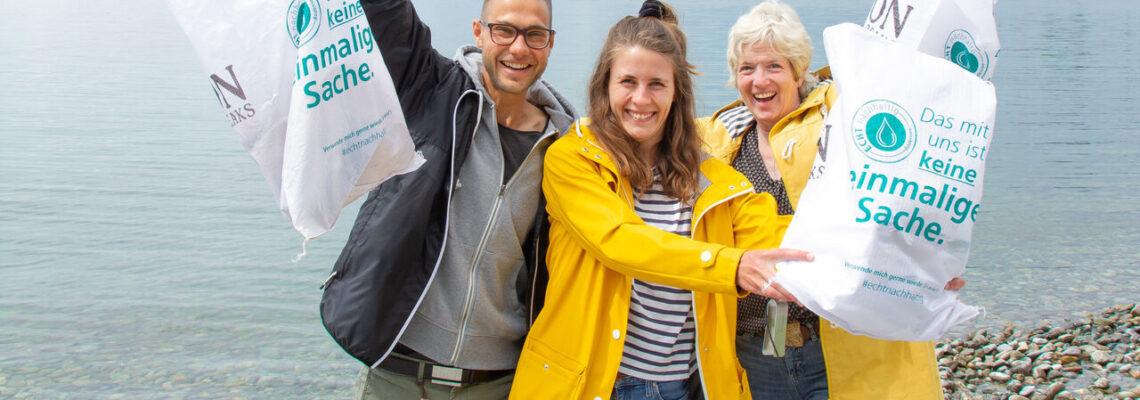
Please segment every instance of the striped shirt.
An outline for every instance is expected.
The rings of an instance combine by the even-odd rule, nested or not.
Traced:
[[[687,379],[696,370],[695,345],[695,321],[692,309],[693,296],[691,291],[642,281],[634,279],[625,345],[619,373],[651,381],[663,382]],[[664,194],[659,175],[654,182],[635,202],[635,212],[650,226],[672,233],[687,237],[691,236],[692,207]]]

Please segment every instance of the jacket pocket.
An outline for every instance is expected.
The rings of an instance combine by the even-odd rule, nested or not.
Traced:
[[[511,399],[575,399],[580,397],[583,389],[584,381],[584,367],[570,358],[537,340],[530,338],[524,347],[520,356],[515,380],[512,386]]]

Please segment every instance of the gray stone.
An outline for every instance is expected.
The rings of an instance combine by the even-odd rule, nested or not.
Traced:
[[[1093,383],[1091,387],[1098,389],[1108,389],[1110,386],[1110,382],[1105,378],[1100,378],[1093,382]]]
[[[1097,364],[1103,365],[1112,361],[1115,359],[1108,351],[1098,350],[1091,353],[1090,357],[1091,361]]]
[[[1048,399],[1052,399],[1059,393],[1065,390],[1065,385],[1060,382],[1055,382],[1049,386],[1044,392],[1044,393]]]
[[[1018,392],[1019,395],[1024,396],[1029,396],[1033,394],[1036,390],[1038,388],[1034,385],[1026,385],[1021,388]]]
[[[1031,375],[1033,366],[1030,362],[1022,360],[1015,360],[1010,365],[1009,371],[1014,374]]]
[[[939,346],[936,349],[936,358],[943,358],[951,349],[952,348],[948,345],[944,344]]]
[[[1000,372],[992,372],[988,374],[988,378],[992,381],[999,383],[1006,383],[1011,379],[1010,375]]]
[[[1030,398],[1017,394],[1010,396],[1008,400],[1030,400]]]
[[[1007,352],[1013,350],[1014,348],[1012,345],[1008,344],[1002,344],[995,347],[998,352]]]
[[[1065,334],[1056,338],[1055,340],[1059,342],[1066,343],[1070,343],[1074,341],[1075,337],[1073,334]]]
[[[1056,327],[1043,334],[1044,338],[1052,340],[1057,338],[1066,332],[1066,329],[1060,327]]]
[[[1057,394],[1057,395],[1052,398],[1055,400],[1075,400],[1076,398],[1075,394],[1069,391],[1062,391]]]
[[[1018,393],[1023,386],[1023,385],[1018,379],[1014,379],[1007,382],[1006,388],[1009,392],[1014,393]]]
[[[1036,378],[1042,378],[1042,379],[1047,377],[1049,372],[1052,370],[1051,365],[1047,364],[1043,364],[1037,366],[1033,368],[1032,372],[1032,376]]]

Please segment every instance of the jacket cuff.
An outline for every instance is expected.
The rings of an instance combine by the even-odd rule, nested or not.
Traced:
[[[735,288],[738,297],[745,297],[750,293],[740,288],[736,283],[737,272],[741,258],[746,250],[737,248],[725,247],[720,250],[713,261],[703,264],[702,267],[717,267],[732,274],[728,277],[730,287]]]

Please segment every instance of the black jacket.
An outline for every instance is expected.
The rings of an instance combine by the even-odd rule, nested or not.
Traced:
[[[471,77],[456,61],[443,56],[431,47],[429,28],[421,22],[409,0],[362,1],[365,13],[395,86],[412,139],[427,161],[419,170],[390,179],[371,192],[361,207],[350,236],[325,285],[320,311],[325,328],[346,352],[373,368],[391,352],[414,312],[440,259],[447,227],[450,196],[480,117],[481,96]],[[525,250],[531,285],[529,312],[531,322],[541,303],[545,290],[544,243],[546,239],[546,215],[542,213]]]

